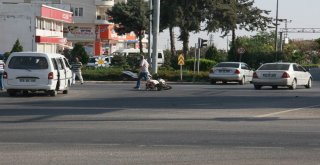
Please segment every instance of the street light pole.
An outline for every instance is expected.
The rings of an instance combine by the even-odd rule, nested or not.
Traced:
[[[278,0],[277,0],[276,9],[276,19],[275,34],[275,46],[276,60],[277,62],[277,60],[278,56],[277,58],[278,46],[278,41],[277,43],[278,37]]]

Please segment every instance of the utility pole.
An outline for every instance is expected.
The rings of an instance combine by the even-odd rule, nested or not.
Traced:
[[[158,45],[159,28],[160,20],[160,0],[153,0],[153,22],[152,26],[153,32],[153,38],[152,55],[152,73],[155,74],[157,73],[158,69],[157,63]]]
[[[278,0],[277,0],[276,9],[276,18],[275,33],[275,52],[276,56],[275,59],[277,62],[278,58],[278,52],[277,54],[278,50],[278,41],[277,43],[278,37],[277,39],[278,35]]]
[[[154,13],[150,12],[149,19],[149,27],[148,42],[148,62],[151,63],[152,56],[151,52],[152,54],[151,50],[152,42],[152,24],[153,20],[152,19],[153,14]],[[149,10],[151,11],[153,10],[153,6],[152,1],[154,0],[149,0]]]
[[[213,34],[210,34],[209,40],[209,44],[210,46],[214,45],[214,38]]]

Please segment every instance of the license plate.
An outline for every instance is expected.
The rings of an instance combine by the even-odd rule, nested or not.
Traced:
[[[36,82],[36,79],[19,79],[20,82]]]
[[[263,74],[263,77],[271,78],[275,78],[276,76],[276,74]]]
[[[229,73],[231,71],[229,70],[219,70],[220,73]]]

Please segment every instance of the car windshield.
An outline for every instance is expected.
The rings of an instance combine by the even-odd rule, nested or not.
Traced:
[[[239,63],[220,63],[215,66],[216,67],[228,67],[235,68],[239,68]]]
[[[92,57],[90,57],[89,60],[88,64],[89,63],[95,63],[96,62],[96,58]]]
[[[260,70],[288,70],[290,65],[291,64],[266,64],[262,65],[259,69]]]
[[[45,57],[26,56],[15,56],[13,57],[12,57],[8,65],[9,68],[14,69],[48,69],[48,63]]]

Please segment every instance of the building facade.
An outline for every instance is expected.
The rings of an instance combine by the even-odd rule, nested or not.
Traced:
[[[8,4],[0,4],[0,52],[10,52],[14,44],[18,39],[23,47],[24,51],[32,51],[54,53],[61,51],[65,47],[67,46],[67,39],[63,35],[63,29],[64,23],[72,23],[72,13],[68,11],[40,4],[33,4],[19,3],[17,4],[12,3]]]
[[[108,20],[111,20],[107,14],[107,10],[111,10],[115,3],[126,2],[126,0],[9,0],[0,0],[0,2],[7,3],[16,3],[43,4],[64,10],[70,11],[72,14],[72,22],[64,22],[63,35],[69,43],[82,43],[85,47],[89,55],[107,55],[113,52],[118,49],[127,48],[138,48],[138,41],[135,34],[131,33],[126,35],[120,36],[115,33],[114,28],[114,24]]]

